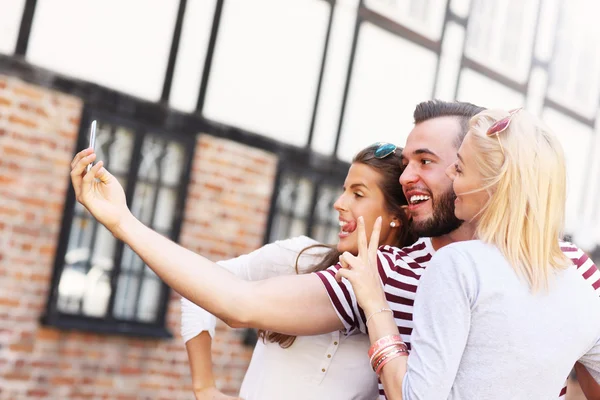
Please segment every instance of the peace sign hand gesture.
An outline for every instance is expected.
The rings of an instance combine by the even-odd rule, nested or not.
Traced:
[[[336,274],[336,279],[340,282],[342,277],[348,279],[351,283],[359,304],[367,316],[380,309],[389,307],[388,306],[378,269],[377,255],[379,244],[379,239],[382,223],[382,218],[378,217],[374,225],[369,243],[367,243],[365,227],[363,218],[359,216],[357,229],[358,237],[358,255],[355,256],[348,252],[344,252],[340,257],[340,262],[342,266]]]

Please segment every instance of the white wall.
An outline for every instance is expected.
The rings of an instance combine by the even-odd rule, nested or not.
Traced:
[[[0,0],[0,53],[8,54],[12,54],[14,53],[19,31],[21,19],[23,12],[25,0]]]
[[[158,100],[161,94],[176,16],[178,1],[146,0],[104,0],[100,1],[60,0],[38,0],[26,58],[32,63],[64,74],[98,83],[149,100]]]

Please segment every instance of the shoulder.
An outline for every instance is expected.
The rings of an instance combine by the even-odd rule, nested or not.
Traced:
[[[379,247],[379,254],[389,256],[399,260],[403,260],[409,263],[412,263],[414,267],[424,267],[419,264],[427,263],[433,255],[434,251],[431,245],[431,242],[429,238],[420,238],[419,240],[410,246],[400,248],[387,245]]]
[[[278,240],[264,247],[281,252],[299,253],[303,250],[308,247],[317,245],[321,245],[321,243],[313,239],[306,236],[297,236],[299,237],[288,238],[290,239]],[[325,247],[317,247],[317,248],[308,250],[306,254],[309,255],[317,255],[322,254],[329,249]]]
[[[477,266],[485,263],[489,263],[495,260],[503,261],[504,257],[494,245],[487,244],[479,240],[469,240],[450,244],[443,247],[437,251],[432,259],[431,267],[436,268],[442,268],[446,271],[452,271],[460,273],[469,273],[478,271]]]
[[[380,268],[380,274],[383,273],[387,276],[391,274],[395,275],[399,274],[410,278],[419,279],[432,257],[434,252],[432,247],[428,238],[421,238],[411,246],[402,248],[390,246],[381,246],[378,251],[378,261]]]
[[[467,241],[463,241],[452,243],[443,247],[436,252],[436,257],[451,257],[474,258],[485,256],[490,256],[501,255],[498,249],[494,245],[486,243],[480,240],[469,240]]]

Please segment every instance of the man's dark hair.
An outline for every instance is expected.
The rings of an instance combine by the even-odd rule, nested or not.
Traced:
[[[439,117],[450,116],[458,118],[461,128],[456,143],[457,148],[460,146],[469,128],[469,122],[471,118],[480,112],[485,110],[485,108],[466,102],[461,102],[457,101],[449,102],[435,99],[419,103],[416,107],[413,115],[415,124]]]

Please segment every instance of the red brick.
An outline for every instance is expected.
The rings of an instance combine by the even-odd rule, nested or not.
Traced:
[[[162,388],[162,387],[160,384],[156,383],[144,382],[146,383],[141,383],[139,384],[139,388],[141,389],[158,390]]]
[[[31,378],[30,374],[23,373],[19,372],[8,372],[3,375],[4,380],[12,380],[27,381]]]
[[[33,352],[34,346],[30,343],[17,343],[9,346],[9,349],[14,352],[18,352],[29,353]]]
[[[50,394],[49,393],[47,390],[39,389],[32,389],[27,391],[27,395],[29,398],[34,397],[48,398]]]
[[[32,86],[20,85],[15,85],[13,88],[13,93],[20,96],[26,97],[35,100],[40,100],[44,97],[43,89],[39,89]]]
[[[8,117],[8,121],[13,124],[22,125],[29,128],[34,128],[38,127],[38,123],[33,120],[34,119],[24,118],[20,117],[13,114]]]
[[[31,153],[25,150],[14,147],[14,146],[7,145],[5,146],[4,147],[4,153],[7,157],[8,156],[29,157]]]
[[[100,387],[113,387],[114,385],[114,383],[112,379],[108,378],[97,378],[99,379],[95,379],[93,383],[93,386]]]
[[[76,378],[67,376],[56,376],[50,379],[50,383],[53,385],[67,385],[71,386],[76,384],[77,380]]]
[[[13,229],[13,233],[15,233],[27,236],[36,237],[40,236],[40,232],[39,228],[20,226],[15,226]]]
[[[120,374],[125,375],[140,375],[142,371],[138,368],[126,367],[121,367],[120,372]]]
[[[50,278],[50,274],[48,273],[34,273],[30,275],[29,279],[33,282],[49,282]]]
[[[48,369],[49,370],[56,369],[58,366],[58,362],[53,360],[38,360],[32,362],[31,365],[34,368]]]
[[[42,255],[54,255],[56,248],[55,246],[43,246],[39,249],[39,253]]]
[[[20,302],[20,300],[18,299],[8,298],[4,297],[0,297],[0,306],[16,307],[19,306]]]
[[[36,336],[38,340],[42,340],[55,341],[59,340],[62,334],[62,332],[58,330],[51,328],[39,328]]]
[[[80,118],[78,117],[72,117],[68,119],[69,123],[70,123],[74,126],[77,126],[77,128],[80,124]]]

